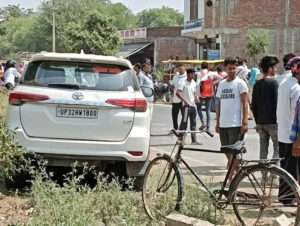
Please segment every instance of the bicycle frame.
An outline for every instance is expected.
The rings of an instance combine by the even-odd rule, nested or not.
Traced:
[[[224,153],[219,151],[202,149],[192,148],[186,148],[185,149],[184,144],[180,144],[178,149],[178,153],[176,153],[174,163],[177,164],[183,163],[183,164],[190,172],[194,177],[200,184],[205,190],[209,195],[211,199],[213,199],[215,203],[219,202],[221,199],[223,194],[224,194],[226,186],[228,182],[230,173],[233,168],[234,161],[236,160],[236,155],[233,155],[233,159],[232,160],[221,187],[220,194],[217,196],[213,193],[203,181],[197,174],[182,157],[181,155],[182,151],[186,150],[189,151],[195,151],[211,153],[220,154],[224,154]],[[242,169],[237,173],[239,174]],[[227,200],[227,204],[229,201],[230,200]]]
[[[234,184],[235,180],[240,175],[246,172],[250,169],[256,166],[262,165],[267,166],[274,165],[274,161],[279,161],[280,159],[253,160],[251,161],[241,160],[240,168],[229,185],[228,195],[226,195],[226,186],[228,183],[230,174],[233,168],[234,163],[237,158],[237,154],[238,155],[243,153],[232,153],[233,157],[228,169],[224,180],[223,180],[221,188],[218,195],[213,193],[203,181],[184,159],[181,155],[184,150],[188,151],[192,151],[208,153],[221,154],[225,155],[225,152],[218,151],[214,150],[195,148],[186,148],[183,141],[179,145],[177,153],[175,153],[175,157],[173,161],[171,160],[176,166],[181,174],[180,168],[178,166],[181,162],[185,166],[199,183],[209,195],[212,200],[213,200],[215,204],[230,204],[230,187]],[[189,133],[204,133],[207,131],[199,131],[201,132],[193,131],[176,131],[184,134],[182,140],[184,140],[185,136]],[[225,193],[226,199],[227,197],[226,201],[222,201],[222,197]],[[247,164],[249,163],[256,163],[249,166]],[[174,134],[179,137],[175,130]],[[181,176],[183,179],[182,175]]]

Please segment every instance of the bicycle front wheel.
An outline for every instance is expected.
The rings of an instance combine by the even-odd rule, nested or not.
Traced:
[[[284,215],[289,218],[294,226],[300,226],[300,196],[299,187],[294,179],[284,170],[276,166],[271,166],[267,167],[263,166],[246,167],[242,173],[233,181],[231,189],[232,190],[231,197],[231,201],[235,214],[239,221],[243,226],[266,225],[273,225],[275,219],[280,216]]]
[[[163,218],[175,210],[179,209],[183,194],[182,185],[182,181],[180,172],[176,165],[172,162],[170,157],[166,156],[162,156],[156,158],[151,161],[147,169],[145,174],[142,194],[144,206],[146,212],[148,216],[152,219],[158,220]]]

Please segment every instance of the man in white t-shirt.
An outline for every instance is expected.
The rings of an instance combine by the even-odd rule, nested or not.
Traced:
[[[298,166],[298,158],[293,156],[292,153],[293,142],[290,138],[292,127],[293,119],[294,119],[297,102],[300,96],[300,88],[299,84],[300,78],[300,57],[293,57],[289,62],[285,68],[292,71],[292,76],[284,80],[279,86],[278,91],[277,114],[278,133],[279,149],[279,155],[282,160],[280,162],[281,167],[287,171],[297,179],[297,175],[299,174],[297,164]],[[279,192],[280,196],[282,196],[290,191],[286,190],[287,185],[280,181]],[[280,200],[283,204],[288,204],[293,201],[286,199],[284,200]]]
[[[139,85],[141,85],[141,80],[142,66],[140,63],[136,63],[134,66],[134,70],[136,74],[138,81]]]
[[[283,62],[284,70],[283,74],[279,75],[278,74],[275,78],[278,83],[278,85],[279,85],[286,80],[292,77],[292,73],[290,67],[289,69],[288,63],[291,59],[295,57],[296,55],[292,53],[288,53],[290,54],[286,54],[283,58]]]
[[[196,98],[196,82],[194,81],[195,71],[194,69],[188,69],[187,72],[187,78],[185,81],[181,81],[178,86],[178,88],[176,94],[177,96],[182,102],[183,115],[180,126],[180,130],[185,130],[187,129],[188,121],[189,118],[190,122],[190,130],[195,132],[196,128],[196,106],[195,102]],[[197,144],[196,138],[196,134],[191,132],[192,144]]]
[[[174,76],[171,82],[170,83],[172,88],[174,92],[173,94],[172,107],[172,113],[173,129],[177,130],[178,128],[178,117],[180,110],[182,114],[182,103],[181,99],[177,97],[176,93],[178,89],[179,85],[187,79],[186,70],[184,65],[177,65],[177,68],[178,74]]]
[[[154,90],[154,84],[153,79],[151,73],[152,69],[152,65],[148,62],[143,64],[142,69],[139,74],[140,86],[145,87],[152,88],[150,89]],[[148,105],[150,112],[151,117],[152,117],[153,109],[154,96],[150,96],[152,97],[147,97]]]
[[[248,129],[248,88],[246,83],[241,79],[236,76],[236,72],[237,64],[236,59],[232,58],[226,58],[224,62],[225,67],[228,75],[226,79],[220,82],[217,92],[216,96],[218,99],[216,109],[217,118],[216,127],[216,132],[220,134],[220,140],[222,146],[231,145],[235,144],[237,141],[241,140]],[[237,171],[239,164],[238,160],[233,161],[233,156],[229,154],[226,154],[228,160],[228,164],[227,166],[231,172],[229,178],[231,180],[235,172]]]
[[[140,86],[141,86],[150,88],[154,90],[154,85],[151,73],[152,68],[151,64],[145,63],[144,63],[142,68],[143,70],[139,72]],[[152,97],[147,97],[147,99],[149,103],[153,103],[154,99],[154,96],[150,96]]]

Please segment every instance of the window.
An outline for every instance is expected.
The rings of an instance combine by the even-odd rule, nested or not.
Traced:
[[[190,0],[190,19],[191,21],[194,20],[198,19],[198,0]]]
[[[46,87],[52,87],[52,85],[67,85],[79,87],[78,89],[111,91],[126,91],[130,89],[138,90],[137,82],[133,71],[125,67],[116,65],[98,64],[74,62],[48,62],[38,62],[30,63],[24,77],[24,84]]]

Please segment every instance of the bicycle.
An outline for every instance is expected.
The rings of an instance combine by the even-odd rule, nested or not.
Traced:
[[[283,214],[287,215],[293,219],[293,226],[300,226],[300,189],[294,178],[287,172],[276,165],[280,159],[262,160],[243,160],[243,156],[246,152],[245,143],[240,141],[233,145],[221,147],[221,151],[186,147],[183,141],[175,143],[170,155],[164,154],[153,159],[148,166],[145,173],[142,195],[145,210],[148,216],[152,219],[160,219],[164,218],[173,211],[179,211],[183,201],[184,195],[184,179],[180,167],[181,163],[194,176],[201,186],[199,187],[207,193],[217,209],[226,209],[230,204],[239,223],[244,226],[257,225],[273,225],[273,220]],[[222,183],[221,189],[211,191],[209,187],[183,158],[181,155],[183,150],[197,151],[211,153],[232,154],[233,158]],[[229,181],[229,176],[233,167],[233,163],[236,158],[240,160],[240,168],[231,181]],[[179,138],[184,133],[184,137],[192,131],[173,131],[173,134]],[[206,133],[211,136],[211,134],[205,131],[199,131],[198,133]]]

